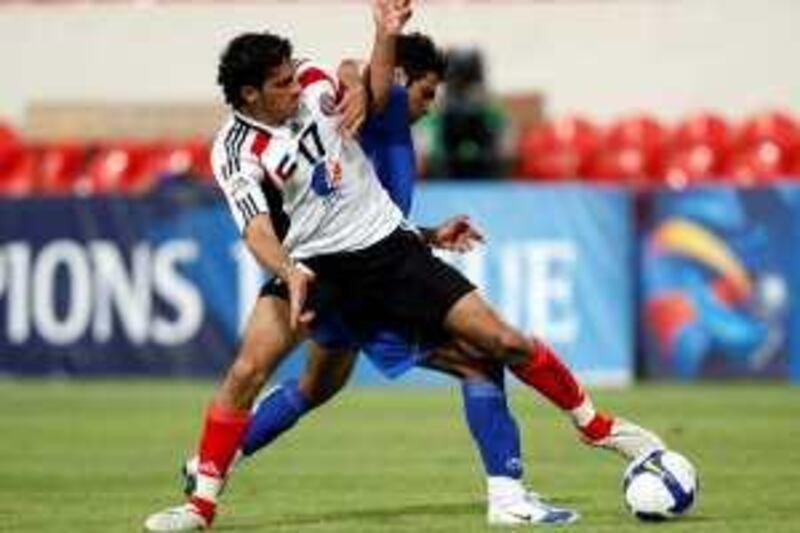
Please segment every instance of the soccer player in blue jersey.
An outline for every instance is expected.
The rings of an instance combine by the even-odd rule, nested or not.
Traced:
[[[465,419],[481,456],[487,477],[488,503],[488,521],[492,524],[565,523],[577,519],[577,513],[548,505],[526,490],[522,482],[523,471],[518,427],[507,404],[503,366],[471,356],[466,345],[413,346],[391,331],[381,331],[366,342],[355,342],[345,326],[346,317],[327,317],[313,330],[306,370],[298,380],[288,380],[271,390],[257,406],[241,448],[242,456],[251,456],[290,428],[304,415],[328,400],[346,385],[359,349],[388,377],[393,378],[416,366],[445,372],[461,380]],[[428,111],[445,73],[445,57],[428,37],[418,33],[396,37],[397,79],[383,112],[371,116],[361,129],[360,144],[373,163],[381,183],[405,215],[410,212],[417,172],[410,126]],[[631,458],[661,444],[658,438],[628,422],[596,413],[587,394],[548,347],[540,342],[541,364],[533,371],[517,373],[522,381],[532,386],[569,414],[585,442],[613,449]],[[455,217],[436,228],[420,229],[421,236],[430,246],[459,251],[468,251],[483,238],[465,217]],[[186,467],[189,481],[196,467],[191,460]]]

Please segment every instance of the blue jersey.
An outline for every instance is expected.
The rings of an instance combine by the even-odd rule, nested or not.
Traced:
[[[379,180],[394,202],[401,210],[406,217],[410,213],[415,181],[417,177],[415,148],[412,141],[407,90],[403,86],[395,85],[392,89],[388,103],[384,111],[369,118],[362,129],[359,140],[363,150],[372,162]]]

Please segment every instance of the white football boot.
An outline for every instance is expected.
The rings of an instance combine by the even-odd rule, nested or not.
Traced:
[[[174,507],[151,515],[146,520],[144,525],[145,531],[162,533],[171,532],[181,532],[194,531],[206,529],[209,525],[194,505],[188,503],[181,506]]]
[[[581,516],[575,511],[546,503],[534,492],[528,492],[519,481],[506,478],[489,478],[489,489],[487,519],[489,525],[496,526],[535,525],[563,525],[572,523],[578,520]]]
[[[662,450],[666,448],[664,443],[656,434],[622,418],[614,417],[610,434],[602,439],[592,440],[584,436],[583,439],[587,444],[611,450],[621,455],[628,460],[633,460],[651,453],[657,450]]]

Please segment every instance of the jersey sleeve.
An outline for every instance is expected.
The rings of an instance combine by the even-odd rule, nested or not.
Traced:
[[[405,140],[410,134],[410,120],[408,106],[408,95],[407,91],[404,87],[394,84],[391,90],[389,99],[384,110],[370,117],[368,121],[387,141]]]
[[[370,116],[362,129],[360,139],[365,151],[373,163],[380,182],[392,200],[407,217],[411,209],[415,182],[417,177],[416,160],[410,129],[410,122],[408,114],[408,96],[406,90],[402,87],[394,85],[387,106],[381,113]]]
[[[239,156],[232,161],[225,157],[218,157],[216,152],[213,163],[215,177],[223,193],[229,208],[239,231],[243,233],[249,223],[257,214],[269,212],[268,205],[261,184],[266,172],[255,159],[243,158]]]
[[[298,63],[296,70],[296,77],[301,86],[304,93],[312,97],[312,100],[318,102],[319,109],[325,116],[333,116],[337,101],[340,96],[341,88],[336,75],[329,69],[311,61],[303,60]]]

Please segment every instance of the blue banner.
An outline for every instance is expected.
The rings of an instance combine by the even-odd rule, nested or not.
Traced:
[[[0,212],[0,372],[18,375],[220,375],[232,358],[240,329],[265,277],[244,249],[220,197],[213,190],[169,190],[146,199],[40,199],[3,202]],[[413,220],[432,225],[456,214],[468,213],[487,235],[487,245],[467,255],[446,257],[465,272],[510,321],[527,332],[549,339],[588,382],[623,383],[631,379],[632,338],[631,233],[628,194],[622,190],[581,187],[535,187],[527,185],[454,184],[421,186]],[[355,378],[364,384],[382,380],[368,364],[359,365]],[[296,373],[304,362],[298,353],[281,370],[282,375]],[[408,379],[419,384],[439,381],[419,371]]]
[[[237,312],[235,300],[237,262],[232,255],[234,229],[214,194],[193,190],[186,194],[164,194],[141,200],[119,199],[47,199],[4,202],[0,214],[0,371],[25,375],[56,374],[95,375],[127,374],[142,375],[205,375],[219,372],[229,361],[237,326]]]
[[[800,258],[797,247],[800,223],[800,187],[786,185],[755,189],[737,189],[726,187],[712,187],[679,192],[655,193],[644,200],[642,207],[641,284],[641,326],[646,374],[650,376],[692,379],[700,377],[786,377],[790,374],[791,354],[798,353],[798,316],[792,311],[790,294],[800,294]]]
[[[547,339],[588,384],[623,384],[633,377],[633,233],[629,194],[625,189],[576,185],[532,186],[528,184],[431,184],[421,189],[411,217],[421,225],[433,225],[455,214],[466,213],[485,233],[488,239],[485,246],[464,256],[448,255],[447,259],[462,270],[509,321],[523,331]]]

